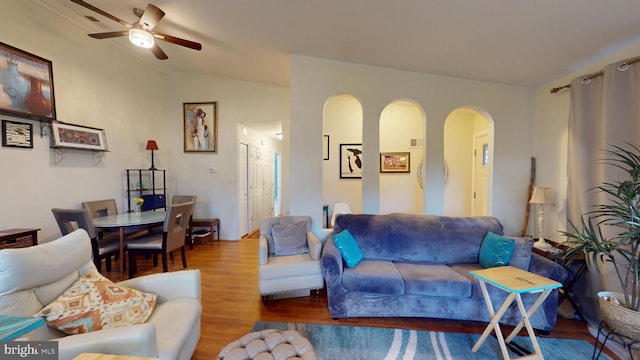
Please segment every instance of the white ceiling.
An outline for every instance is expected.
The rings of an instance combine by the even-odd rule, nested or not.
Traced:
[[[166,15],[154,30],[202,43],[203,49],[199,52],[171,44],[159,42],[170,58],[164,61],[156,60],[150,51],[133,47],[125,37],[102,41],[132,52],[163,71],[187,71],[284,86],[289,86],[289,54],[297,54],[404,70],[531,87],[542,85],[593,63],[608,55],[640,43],[640,0],[632,0],[321,0],[154,0],[153,4],[165,11]],[[79,31],[92,32],[123,30],[123,26],[67,0],[33,0],[79,25]],[[85,0],[91,4],[128,22],[138,22],[131,9],[147,7],[147,0]],[[83,15],[90,15],[100,20],[100,25],[88,21]]]
[[[554,80],[614,52],[640,42],[640,1],[636,0],[438,0],[179,0],[154,0],[153,4],[167,12],[155,30],[203,43],[203,48],[200,52],[165,43],[160,44],[170,58],[164,61],[157,60],[147,51],[143,56],[169,70],[191,71],[284,86],[289,85],[289,54],[297,54],[405,70],[532,87]],[[133,7],[145,8],[148,2],[144,0],[85,0],[91,4],[126,21],[138,21],[131,11]],[[99,31],[122,30],[121,25],[66,0],[35,0],[60,10],[92,15],[107,25],[103,30],[78,16],[85,24]],[[96,40],[131,47],[126,37],[113,40]]]

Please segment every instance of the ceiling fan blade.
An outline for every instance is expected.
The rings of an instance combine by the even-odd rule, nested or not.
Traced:
[[[130,30],[124,30],[122,31],[108,32],[98,33],[88,34],[88,37],[89,36],[96,39],[103,39],[129,35],[128,34]]]
[[[70,0],[74,3],[84,7],[101,15],[121,24],[131,29],[132,25],[122,20],[117,17],[110,14],[89,4],[82,0]]]
[[[196,50],[201,50],[203,46],[199,43],[188,40],[183,39],[169,35],[161,33],[155,32],[153,32],[154,37],[171,43],[190,48]]]
[[[164,17],[165,13],[160,9],[152,4],[148,4],[141,17],[139,23],[140,26],[147,30],[152,30],[163,17]]]
[[[157,59],[164,60],[168,59],[168,57],[164,51],[159,47],[157,43],[151,48],[152,53],[156,56]]]

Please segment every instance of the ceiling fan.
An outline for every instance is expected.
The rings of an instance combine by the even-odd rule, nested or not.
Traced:
[[[153,4],[148,4],[144,11],[137,8],[134,9],[134,14],[140,18],[139,22],[128,23],[82,0],[70,0],[75,3],[119,23],[130,29],[128,30],[89,34],[87,35],[93,38],[101,39],[124,36],[129,36],[129,40],[135,45],[141,47],[150,48],[155,57],[161,60],[169,59],[167,55],[158,45],[154,39],[159,39],[171,43],[193,49],[198,51],[202,49],[202,44],[157,32],[153,30],[159,21],[164,17],[165,13]]]

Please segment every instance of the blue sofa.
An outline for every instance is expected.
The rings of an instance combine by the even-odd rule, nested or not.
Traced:
[[[490,319],[478,281],[468,271],[481,269],[479,262],[479,249],[487,231],[502,235],[504,226],[494,217],[448,217],[400,214],[380,215],[340,215],[336,220],[334,230],[327,238],[321,260],[322,270],[327,284],[328,304],[332,318],[361,317],[424,317],[488,322]],[[563,267],[531,251],[532,240],[524,238],[514,238],[516,246],[509,264],[560,282],[565,280],[567,273]],[[348,268],[333,240],[333,235],[346,229],[352,234],[362,253],[364,259],[353,268]],[[558,293],[554,290],[530,320],[534,328],[547,332],[556,324]],[[515,301],[500,321],[513,326],[521,320]],[[488,286],[495,307],[501,305],[507,295],[504,291]],[[537,298],[538,294],[524,294],[523,300],[528,309]]]

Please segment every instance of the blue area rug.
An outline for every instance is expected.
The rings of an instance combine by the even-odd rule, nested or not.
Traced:
[[[257,331],[266,329],[295,330],[310,340],[321,358],[325,360],[347,359],[352,360],[392,360],[451,359],[455,360],[474,359],[503,359],[497,339],[491,335],[475,354],[470,350],[480,336],[479,334],[450,333],[400,329],[351,326],[271,322],[256,322],[252,331]],[[591,359],[594,346],[584,340],[545,338],[538,337],[538,342],[542,350],[545,360],[568,360]],[[510,357],[515,358],[534,352],[530,340],[527,336],[514,339],[510,346]],[[612,359],[603,353],[599,359],[608,360]]]

